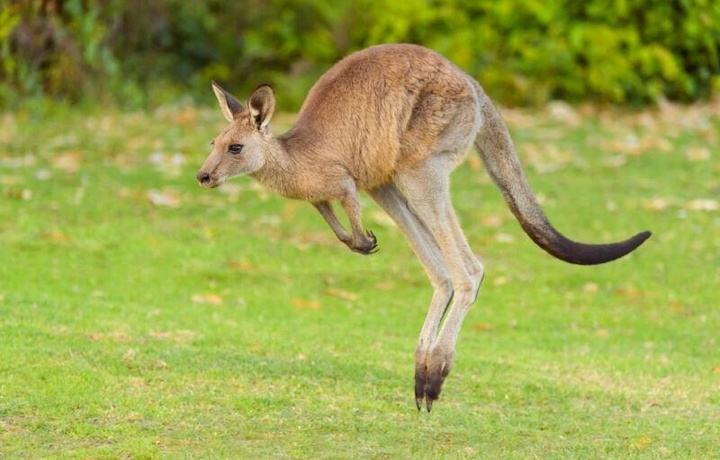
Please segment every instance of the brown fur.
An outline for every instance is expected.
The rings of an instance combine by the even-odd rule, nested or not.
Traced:
[[[343,243],[356,252],[370,254],[376,250],[376,237],[362,226],[358,191],[366,191],[397,223],[421,261],[435,289],[416,349],[416,401],[419,409],[424,400],[429,411],[452,367],[455,343],[465,314],[475,299],[483,277],[483,267],[468,246],[450,202],[449,176],[473,144],[478,148],[486,166],[524,230],[540,247],[564,261],[581,264],[605,263],[632,251],[650,235],[647,231],[621,243],[591,245],[574,242],[564,237],[548,222],[528,184],[503,121],[478,83],[438,53],[416,45],[378,45],[351,55],[334,65],[312,88],[292,129],[280,137],[273,137],[268,125],[276,102],[271,88],[264,84],[252,94],[246,107],[213,82],[213,89],[229,125],[215,138],[213,150],[196,176],[204,187],[216,187],[232,176],[247,174],[281,195],[311,202]],[[335,216],[331,202],[339,201],[348,217],[351,229],[347,231]]]

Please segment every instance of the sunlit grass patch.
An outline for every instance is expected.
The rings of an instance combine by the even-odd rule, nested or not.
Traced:
[[[310,205],[279,199],[246,179],[237,179],[212,192],[198,188],[193,175],[210,148],[206,145],[223,123],[219,113],[191,106],[167,107],[153,113],[71,112],[39,117],[26,113],[1,115],[0,148],[0,456],[8,458],[711,458],[717,456],[720,367],[717,287],[720,283],[720,162],[714,147],[720,126],[717,106],[667,107],[635,113],[556,104],[543,111],[505,112],[531,182],[553,223],[568,236],[590,242],[613,241],[649,228],[655,236],[629,257],[603,267],[576,267],[554,261],[526,239],[473,153],[453,176],[455,204],[471,244],[487,266],[486,281],[461,333],[456,365],[432,414],[416,413],[412,392],[413,350],[431,292],[421,268],[399,232],[369,200],[363,200],[365,220],[378,237],[381,252],[368,258],[352,254],[337,242]],[[292,120],[288,115],[274,131],[281,132]]]

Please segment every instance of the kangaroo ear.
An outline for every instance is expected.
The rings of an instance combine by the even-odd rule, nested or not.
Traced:
[[[248,103],[250,113],[257,128],[261,130],[265,130],[273,114],[275,106],[275,99],[274,92],[271,86],[266,84],[264,84],[257,87],[251,96]]]
[[[231,123],[239,114],[245,110],[245,107],[229,93],[219,86],[216,82],[212,81],[212,87],[219,104],[224,117]]]

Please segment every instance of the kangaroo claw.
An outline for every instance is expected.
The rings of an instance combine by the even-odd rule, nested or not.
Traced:
[[[357,238],[353,237],[349,245],[350,249],[361,254],[366,255],[373,254],[378,251],[377,239],[372,231],[366,230],[365,234],[363,234],[358,237]]]

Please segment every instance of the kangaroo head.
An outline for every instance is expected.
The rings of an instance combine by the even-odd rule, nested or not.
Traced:
[[[216,83],[212,81],[212,87],[223,114],[229,123],[212,142],[213,149],[196,176],[201,185],[206,188],[217,187],[229,178],[240,175],[253,173],[262,168],[265,163],[266,151],[272,136],[268,125],[274,110],[275,104],[274,92],[269,85],[261,85],[253,92],[246,107]]]

